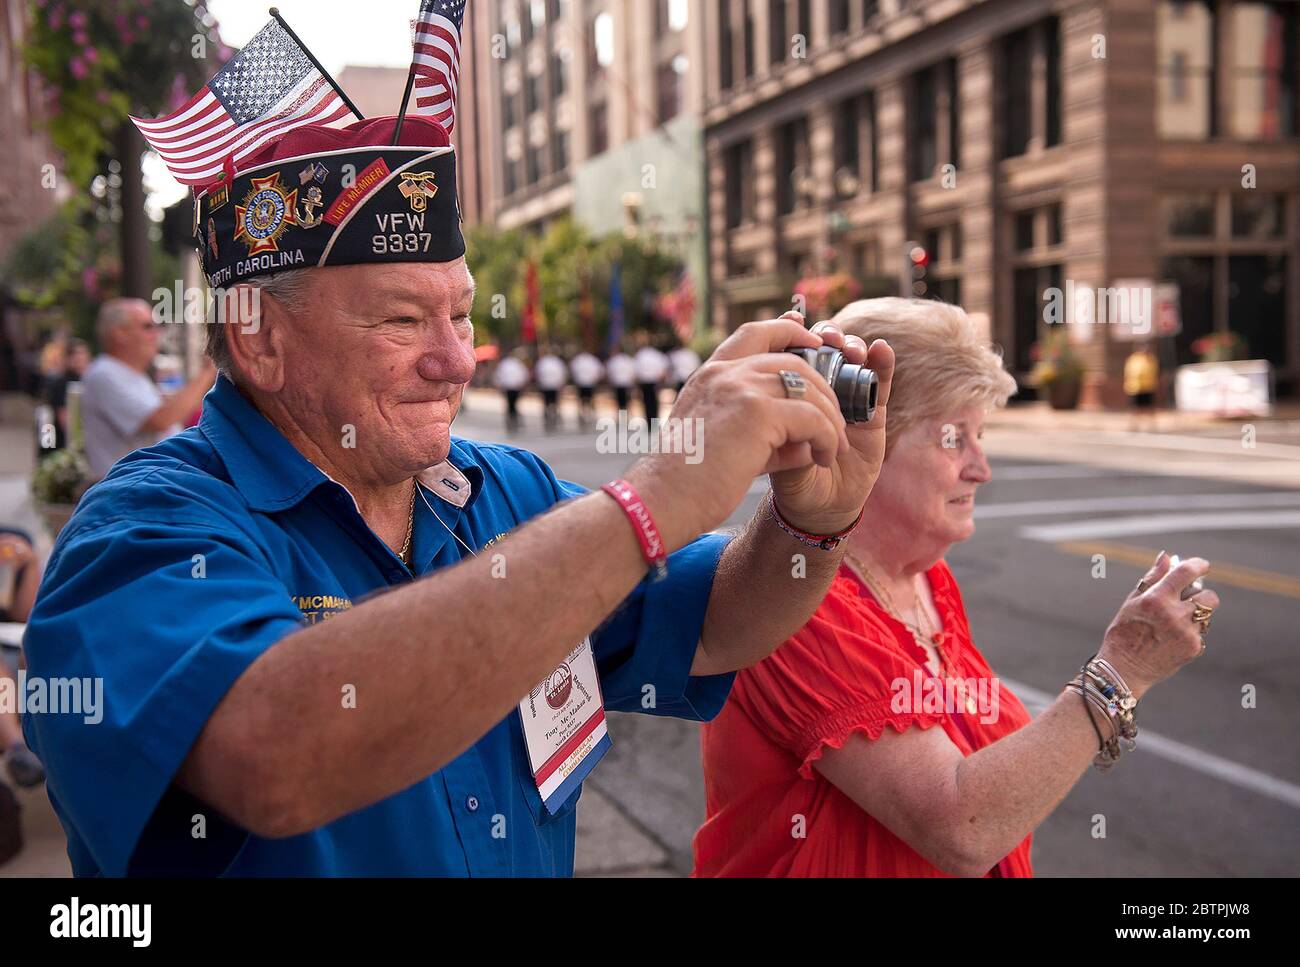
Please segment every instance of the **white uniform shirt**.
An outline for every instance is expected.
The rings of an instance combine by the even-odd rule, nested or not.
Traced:
[[[594,387],[599,383],[604,374],[604,368],[599,359],[590,353],[584,352],[577,355],[570,361],[569,366],[574,383],[580,387]]]
[[[631,357],[621,352],[610,357],[606,363],[606,372],[609,383],[615,387],[630,387],[636,382],[636,372],[635,365]]]
[[[493,383],[500,390],[521,390],[526,387],[529,381],[529,372],[527,367],[523,362],[512,356],[507,356],[499,361],[493,373]]]
[[[680,347],[669,353],[670,364],[676,382],[684,382],[701,364],[700,356],[688,347]]]
[[[668,375],[669,365],[667,355],[652,347],[646,346],[637,351],[634,359],[637,383],[658,384]]]
[[[558,390],[563,388],[568,380],[568,370],[563,360],[552,354],[547,354],[538,359],[535,368],[535,375],[539,387],[544,390]]]

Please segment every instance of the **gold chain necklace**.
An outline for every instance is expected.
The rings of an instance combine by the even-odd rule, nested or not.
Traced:
[[[920,626],[923,618],[928,625],[928,616],[913,581],[914,610],[917,621],[914,625],[906,621],[887,590],[858,557],[850,552],[845,552],[851,567],[860,574],[864,582],[889,614],[903,624],[918,642],[925,641],[934,646],[941,668],[947,677],[957,677],[955,668],[950,660],[946,649],[941,646],[944,636],[940,630],[931,631]]]
[[[404,542],[398,554],[403,563],[409,565],[408,557],[412,541],[416,492],[418,487],[418,482],[413,479],[410,505],[408,513],[408,524]]]

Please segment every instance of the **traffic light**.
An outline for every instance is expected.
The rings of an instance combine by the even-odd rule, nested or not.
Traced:
[[[911,284],[911,295],[922,300],[931,287],[926,285],[926,270],[930,262],[930,254],[923,245],[918,242],[908,242],[907,247],[907,279]]]

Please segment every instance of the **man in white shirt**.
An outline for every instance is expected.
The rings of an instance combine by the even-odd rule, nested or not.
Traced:
[[[604,367],[598,358],[590,352],[583,351],[574,356],[568,366],[579,397],[579,418],[581,424],[587,425],[594,421],[595,412],[594,401],[595,388],[604,376]]]
[[[521,392],[528,384],[530,377],[528,367],[513,353],[502,357],[494,369],[493,378],[494,385],[504,394],[506,402],[506,427],[508,432],[513,432],[518,429],[520,422],[518,403]]]
[[[682,388],[689,377],[701,364],[701,360],[698,354],[688,346],[682,345],[668,353],[669,359],[677,394],[680,394]]]
[[[622,411],[628,410],[630,401],[630,390],[635,382],[635,365],[633,359],[625,353],[619,351],[608,358],[606,365],[607,379],[615,393],[617,410]]]
[[[634,358],[637,382],[641,390],[646,419],[653,420],[658,417],[659,405],[659,390],[662,382],[668,374],[669,365],[667,356],[655,347],[647,344],[638,350]]]
[[[215,367],[206,357],[197,376],[166,400],[148,374],[148,368],[158,351],[159,332],[148,303],[141,299],[124,298],[107,301],[98,314],[96,331],[101,353],[83,375],[81,404],[86,456],[94,477],[102,477],[121,458],[135,449],[150,446],[180,429],[181,422],[196,410],[215,379]]]
[[[538,360],[535,367],[536,380],[543,396],[544,408],[544,426],[547,431],[555,429],[559,422],[558,402],[559,394],[568,381],[568,369],[563,360],[548,349]]]

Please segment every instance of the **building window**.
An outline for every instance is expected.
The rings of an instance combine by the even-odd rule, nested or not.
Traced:
[[[594,18],[592,30],[594,52],[596,64],[602,69],[608,68],[614,61],[614,28],[612,15],[607,12],[602,12]]]
[[[532,186],[542,178],[542,165],[541,148],[530,144],[525,150],[525,183]]]
[[[507,197],[514,194],[519,189],[519,163],[517,159],[513,160],[507,159],[504,166],[504,193]]]
[[[875,105],[874,92],[866,92],[840,102],[835,111],[835,135],[834,152],[837,182],[836,187],[837,193],[845,197],[838,180],[842,171],[847,171],[858,179],[859,190],[876,191],[878,187],[875,127]],[[862,156],[866,148],[866,158]]]
[[[1249,357],[1267,359],[1279,370],[1300,361],[1290,358],[1288,335],[1295,327],[1288,280],[1296,250],[1300,250],[1300,237],[1288,218],[1288,208],[1300,204],[1300,196],[1250,192],[1167,196],[1161,200],[1164,217],[1162,278],[1179,284],[1183,331],[1175,340],[1179,363],[1193,360],[1191,345],[1197,338],[1215,332],[1234,332],[1245,341]]]
[[[1058,144],[1061,137],[1061,86],[1060,27],[1057,18],[1047,19],[1007,35],[1000,42],[1002,81],[1000,88],[999,110],[1001,118],[1001,158],[1009,158],[1027,154],[1035,142],[1046,148]],[[1038,79],[1035,64],[1039,57],[1043,75]]]
[[[734,84],[733,69],[733,56],[734,38],[732,26],[730,20],[730,0],[718,0],[719,36],[720,49],[719,54],[719,78],[720,88],[725,91]]]
[[[729,230],[754,220],[754,170],[752,141],[746,140],[730,146],[726,149],[724,157],[726,201],[726,223]]]
[[[660,65],[657,70],[657,104],[659,124],[665,123],[679,114],[681,109],[681,92],[686,58],[682,54],[669,63]]]
[[[512,127],[517,123],[518,119],[516,111],[516,104],[515,95],[510,92],[503,91],[502,96],[502,118],[504,128],[508,129]]]
[[[743,77],[747,80],[753,76],[755,71],[755,28],[751,5],[746,4],[743,21]]]
[[[947,225],[930,228],[923,233],[922,242],[929,258],[925,281],[914,282],[912,295],[919,297],[935,299],[951,304],[960,304],[961,292],[961,274],[960,263],[962,242],[960,223],[955,222]]]
[[[608,124],[608,112],[607,105],[602,102],[591,107],[589,112],[588,155],[593,157],[604,153],[609,147]]]
[[[1238,2],[1231,6],[1232,69],[1229,118],[1232,135],[1237,138],[1255,140],[1275,140],[1296,135],[1298,130],[1297,103],[1297,75],[1300,69],[1300,8],[1295,3]]]
[[[777,133],[777,148],[776,169],[777,189],[776,193],[777,211],[779,215],[789,214],[800,208],[805,207],[808,201],[802,182],[810,177],[809,132],[807,117],[800,117],[781,125]]]
[[[911,108],[908,119],[908,170],[911,181],[923,181],[934,177],[940,164],[959,164],[959,101],[957,83],[956,60],[950,58],[913,75],[910,87]]]
[[[1013,276],[1013,335],[1014,351],[1010,354],[1016,370],[1021,372],[1032,370],[1034,363],[1032,353],[1034,344],[1039,341],[1045,304],[1044,294],[1048,288],[1063,289],[1063,270],[1060,264],[1053,263],[1044,265],[1024,266],[1015,269]]]
[[[786,18],[787,5],[786,0],[768,0],[769,34],[769,57],[773,66],[783,63],[786,59],[789,52],[790,40]]]
[[[570,136],[568,131],[558,131],[551,140],[552,154],[552,172],[559,173],[566,171],[569,166],[569,150]]]
[[[565,57],[559,52],[552,52],[549,59],[549,63],[553,96],[558,97],[564,94],[567,88],[567,77]]]
[[[829,32],[833,36],[848,32],[850,25],[850,0],[829,0],[828,22]]]
[[[1156,9],[1157,85],[1157,126],[1163,138],[1204,140],[1216,134],[1214,97],[1216,62],[1217,22],[1213,4],[1204,0],[1161,0]]]
[[[524,80],[524,109],[525,117],[535,112],[540,104],[540,78],[536,75],[528,74]]]

